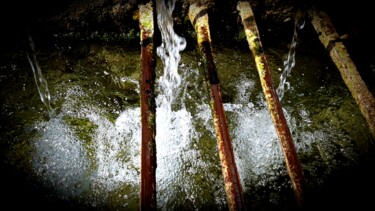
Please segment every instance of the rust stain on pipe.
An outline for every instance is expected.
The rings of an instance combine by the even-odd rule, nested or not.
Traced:
[[[189,18],[194,27],[197,34],[197,38],[200,51],[203,57],[206,68],[206,81],[211,90],[211,108],[213,113],[215,128],[217,138],[220,160],[221,158],[222,173],[224,178],[224,182],[227,199],[227,203],[230,210],[246,210],[240,180],[235,161],[233,150],[225,116],[220,89],[220,83],[213,58],[212,53],[211,41],[208,20],[208,16],[205,6],[201,6],[194,3],[189,6]]]
[[[288,125],[282,110],[282,107],[275,91],[271,75],[267,61],[263,51],[258,30],[252,10],[249,2],[239,1],[237,5],[237,9],[240,13],[249,46],[255,60],[262,87],[276,130],[280,142],[287,168],[292,184],[296,200],[298,206],[302,208],[304,201],[304,193],[305,185],[303,172]]]
[[[156,146],[155,137],[156,133],[155,116],[156,109],[154,89],[155,79],[155,56],[153,43],[154,23],[152,1],[144,5],[140,5],[139,12],[139,19],[141,46],[141,92],[140,94],[142,135],[141,146],[141,169],[140,196],[141,200],[140,205],[140,210],[156,210]]]
[[[311,23],[315,29],[319,36],[320,41],[324,45],[336,66],[340,72],[343,79],[345,83],[350,91],[367,123],[370,130],[374,138],[375,136],[375,100],[373,96],[362,79],[354,63],[350,57],[344,45],[341,41],[338,34],[335,29],[328,15],[322,11],[318,11],[317,9],[313,8],[310,12]]]

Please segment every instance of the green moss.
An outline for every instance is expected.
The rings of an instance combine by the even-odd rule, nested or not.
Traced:
[[[125,183],[118,189],[117,189],[109,194],[108,205],[107,204],[109,210],[139,210],[140,198],[138,194],[139,192],[139,187],[131,184]]]
[[[27,137],[23,137],[18,143],[13,145],[7,153],[6,157],[8,162],[17,169],[21,171],[27,172],[31,172],[32,167],[30,162],[28,161],[32,160],[31,154],[32,154],[33,149],[28,140]]]
[[[242,30],[240,31],[236,34],[234,39],[237,41],[241,41],[245,39],[246,39],[246,34],[244,30]]]
[[[98,126],[93,123],[86,118],[76,118],[69,116],[64,116],[64,121],[69,125],[79,138],[82,142],[83,141],[84,145],[87,150],[87,157],[90,159],[91,163],[91,169],[95,169],[96,165],[95,156],[96,155],[95,151],[95,147],[93,141],[93,137],[92,137],[98,127]]]

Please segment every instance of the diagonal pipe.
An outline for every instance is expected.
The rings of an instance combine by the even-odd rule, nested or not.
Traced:
[[[213,58],[207,10],[206,6],[194,3],[189,6],[189,17],[192,24],[195,29],[197,36],[197,40],[201,55],[202,55],[206,69],[206,82],[211,91],[211,107],[214,120],[215,130],[217,137],[218,146],[221,163],[228,206],[230,210],[245,210],[245,205],[240,180],[235,161],[233,150],[225,116],[220,89],[220,83]]]
[[[266,57],[264,53],[254,15],[249,2],[245,1],[239,1],[237,4],[237,10],[239,11],[249,46],[255,60],[262,87],[275,128],[280,142],[289,176],[290,177],[298,207],[302,207],[304,202],[305,181],[302,169],[289,128],[286,121],[282,108],[275,90]]]
[[[311,20],[312,25],[318,34],[321,42],[327,50],[329,54],[339,71],[344,81],[351,93],[367,123],[370,130],[374,138],[375,136],[375,100],[373,96],[362,79],[358,71],[356,66],[350,57],[345,47],[338,34],[329,17],[326,13],[322,11],[318,11],[316,8],[312,8],[309,12]]]
[[[140,194],[140,210],[156,210],[156,146],[155,137],[156,133],[155,116],[156,111],[154,87],[155,85],[155,51],[153,42],[154,28],[154,14],[152,1],[144,5],[140,5],[139,10],[139,22],[141,46],[141,87],[140,98],[142,134],[141,143],[141,171]]]

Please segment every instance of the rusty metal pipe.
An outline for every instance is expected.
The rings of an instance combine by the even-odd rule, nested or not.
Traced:
[[[156,210],[156,144],[155,139],[156,133],[155,116],[156,110],[154,89],[155,81],[155,56],[153,40],[154,28],[154,14],[152,1],[144,5],[140,5],[139,10],[139,21],[141,45],[141,89],[140,96],[141,118],[142,135],[141,146],[141,171],[140,194],[140,210]]]
[[[367,87],[365,83],[362,79],[358,71],[356,66],[350,57],[347,51],[329,17],[325,12],[319,11],[314,7],[310,12],[311,23],[318,34],[321,42],[327,50],[329,54],[339,71],[344,81],[351,93],[367,123],[370,130],[374,138],[375,136],[375,101],[374,97]]]
[[[239,1],[237,5],[237,9],[239,12],[241,17],[249,47],[254,57],[263,90],[271,116],[273,120],[283,153],[287,168],[292,184],[297,204],[299,207],[303,207],[304,197],[304,177],[301,165],[299,161],[295,146],[280,103],[274,87],[271,75],[263,49],[260,38],[254,15],[249,2]]]
[[[189,6],[189,17],[191,22],[194,27],[197,34],[197,40],[201,55],[202,54],[206,68],[206,72],[207,84],[211,91],[211,107],[213,115],[218,146],[221,162],[228,207],[231,210],[245,210],[245,205],[239,176],[236,165],[230,137],[225,116],[220,89],[220,84],[218,76],[212,54],[212,50],[207,11],[205,6],[194,3]]]

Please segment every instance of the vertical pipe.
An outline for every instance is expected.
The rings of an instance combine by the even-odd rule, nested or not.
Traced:
[[[375,100],[373,96],[360,76],[354,63],[351,59],[344,45],[339,38],[339,36],[334,27],[328,15],[322,11],[317,11],[314,7],[310,12],[311,22],[314,28],[318,34],[321,42],[327,50],[333,61],[340,72],[343,79],[345,83],[349,89],[367,123],[372,134],[375,138]]]
[[[215,65],[212,54],[212,50],[210,34],[208,22],[208,15],[205,6],[198,5],[194,3],[189,6],[189,18],[194,27],[197,34],[197,38],[200,51],[203,57],[206,68],[206,73],[207,83],[211,90],[211,107],[213,114],[214,121],[217,138],[219,153],[221,161],[223,177],[224,177],[224,182],[228,206],[230,210],[245,210],[245,204],[243,198],[242,189],[239,176],[236,165],[229,133],[226,120],[224,109],[223,107],[219,81]]]
[[[140,210],[156,210],[156,148],[155,137],[156,133],[155,116],[156,109],[154,89],[155,79],[155,56],[153,43],[154,25],[154,19],[153,14],[154,14],[152,2],[150,2],[144,5],[140,5],[139,10],[139,21],[141,45],[141,86],[140,99],[142,132],[141,149],[141,168],[140,197],[141,199]]]
[[[303,204],[304,198],[304,176],[293,141],[293,140],[280,104],[278,97],[275,91],[269,67],[263,50],[253,12],[249,3],[244,1],[238,1],[237,8],[240,14],[246,35],[248,43],[255,60],[262,87],[276,130],[280,142],[287,168],[292,184],[296,199],[297,204],[300,208]]]

